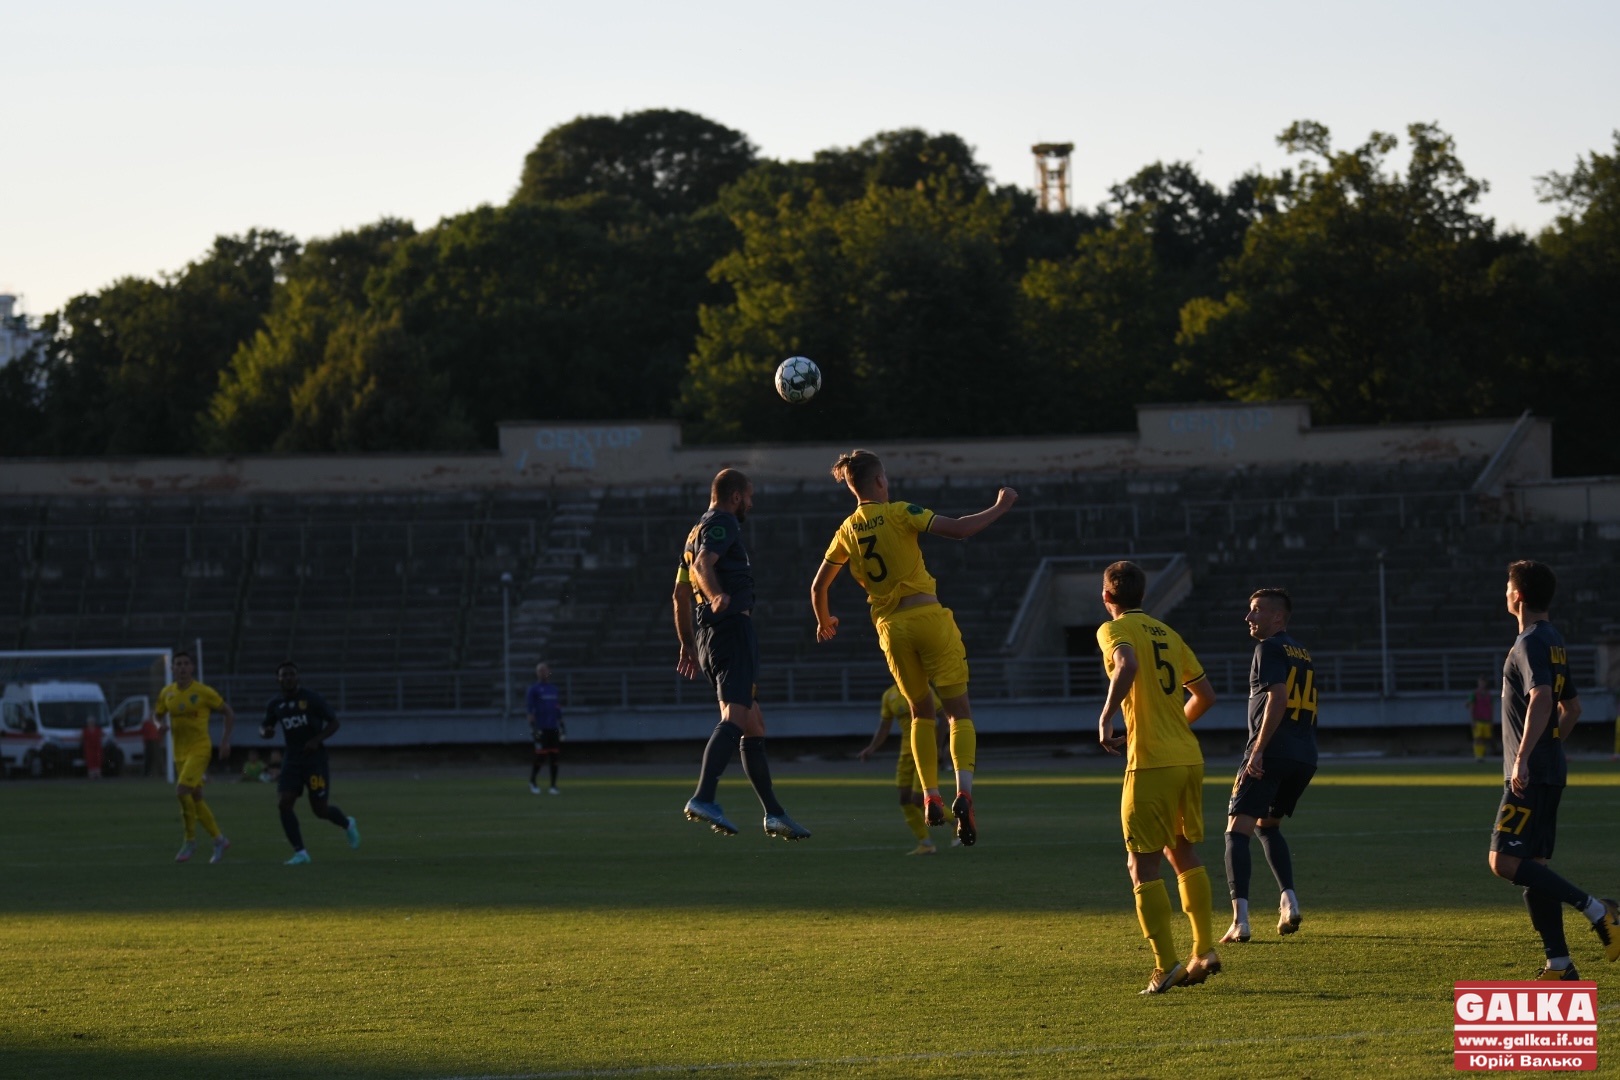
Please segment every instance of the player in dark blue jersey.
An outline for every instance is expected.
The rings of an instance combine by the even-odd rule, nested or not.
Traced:
[[[1546,962],[1536,978],[1550,981],[1578,980],[1564,935],[1561,903],[1567,903],[1586,915],[1600,939],[1607,961],[1620,960],[1620,912],[1614,900],[1594,897],[1555,873],[1547,865],[1555,847],[1557,811],[1568,775],[1564,745],[1582,710],[1569,670],[1564,639],[1547,619],[1557,580],[1550,566],[1524,559],[1508,566],[1505,606],[1518,622],[1520,632],[1504,664],[1501,701],[1504,787],[1491,837],[1489,863],[1493,873],[1522,887],[1532,924],[1543,942]]]
[[[697,790],[683,809],[688,820],[707,822],[716,833],[733,836],[737,831],[717,803],[717,782],[732,758],[740,752],[744,770],[765,811],[764,830],[768,835],[796,841],[811,835],[788,816],[774,795],[765,748],[765,730],[755,691],[760,656],[751,614],[755,599],[751,565],[740,528],[752,506],[753,486],[746,476],[737,470],[724,469],[713,479],[710,507],[687,536],[673,591],[674,616],[680,647],[677,669],[683,677],[695,679],[701,670],[716,688],[721,717],[705,749]]]
[[[537,782],[539,770],[543,761],[549,761],[550,794],[557,795],[558,763],[561,742],[565,729],[561,719],[560,696],[558,688],[550,682],[550,667],[542,661],[535,666],[536,682],[530,685],[526,693],[526,710],[534,747],[534,753],[529,781],[531,793],[538,795],[540,791]]]
[[[1246,620],[1250,634],[1257,642],[1251,666],[1247,742],[1230,801],[1226,843],[1226,867],[1234,920],[1221,942],[1247,942],[1251,937],[1248,902],[1251,873],[1250,839],[1258,826],[1262,849],[1280,890],[1278,934],[1291,934],[1299,928],[1301,916],[1294,884],[1290,849],[1280,830],[1281,818],[1291,815],[1317,768],[1316,724],[1318,698],[1310,652],[1288,632],[1292,600],[1284,588],[1263,588],[1251,594]]]
[[[286,865],[298,865],[312,862],[303,841],[294,805],[307,787],[310,805],[316,815],[345,830],[351,848],[357,848],[361,842],[356,820],[329,803],[330,773],[325,742],[341,725],[321,695],[300,687],[299,669],[291,660],[281,664],[276,672],[281,694],[269,703],[259,734],[268,739],[279,726],[287,744],[278,780],[279,812],[284,831],[295,852]]]

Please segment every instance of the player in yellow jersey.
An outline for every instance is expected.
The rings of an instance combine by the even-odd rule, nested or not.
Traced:
[[[956,821],[956,837],[967,847],[978,839],[971,791],[976,754],[976,737],[967,690],[969,674],[961,635],[950,610],[939,605],[935,580],[926,570],[917,537],[925,532],[955,540],[973,537],[1007,513],[1018,498],[1015,490],[1002,486],[990,508],[961,518],[946,517],[917,505],[891,500],[886,473],[877,455],[860,449],[841,455],[831,470],[834,477],[847,485],[858,501],[857,510],[844,521],[828,547],[812,584],[811,597],[817,621],[817,641],[830,641],[836,634],[839,620],[831,614],[827,596],[832,582],[846,565],[868,594],[871,615],[891,672],[909,703],[913,719],[911,741],[918,779],[924,789],[924,812],[930,827],[945,824],[945,809],[939,786],[932,687],[936,688],[950,722],[950,744],[958,791],[950,810]]]
[[[1189,726],[1215,702],[1214,691],[1194,653],[1172,628],[1141,611],[1147,576],[1136,564],[1121,560],[1104,571],[1102,599],[1111,619],[1096,632],[1110,682],[1098,723],[1098,740],[1105,751],[1116,755],[1124,746],[1127,762],[1120,810],[1139,923],[1154,952],[1155,969],[1143,994],[1159,994],[1177,986],[1198,984],[1222,970],[1213,935],[1211,890],[1207,873],[1193,845],[1203,840],[1202,786],[1204,769],[1201,748]],[[1169,898],[1160,873],[1162,855],[1175,869],[1181,904],[1193,927],[1193,955],[1185,964],[1177,959]],[[1123,712],[1126,735],[1115,736],[1115,712]]]
[[[170,663],[175,680],[160,691],[153,712],[155,717],[167,717],[164,725],[171,730],[174,760],[177,774],[177,795],[180,804],[184,833],[183,845],[174,860],[178,862],[188,862],[194,853],[196,824],[200,822],[213,839],[214,848],[210,863],[220,863],[231,843],[223,834],[203,796],[206,772],[213,750],[208,726],[211,714],[216,711],[223,713],[224,724],[219,750],[221,759],[228,757],[235,716],[231,706],[212,688],[195,680],[195,661],[189,652],[176,651]]]
[[[892,684],[883,694],[880,705],[880,722],[868,745],[856,754],[861,761],[866,761],[886,743],[891,727],[898,724],[901,738],[896,770],[896,786],[900,805],[907,824],[917,841],[917,845],[908,855],[931,855],[938,851],[928,836],[922,792],[918,790],[915,763],[910,744],[912,718],[909,705],[898,686]],[[938,717],[942,708],[937,695],[933,695],[934,715]],[[936,743],[936,754],[945,750]]]

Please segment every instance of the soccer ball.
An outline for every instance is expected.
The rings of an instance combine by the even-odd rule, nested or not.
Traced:
[[[807,357],[795,356],[782,361],[775,373],[775,387],[781,397],[791,403],[802,403],[811,399],[820,389],[822,377],[819,367]]]

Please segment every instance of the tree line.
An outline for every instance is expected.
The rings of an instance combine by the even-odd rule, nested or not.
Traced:
[[[994,184],[962,138],[906,128],[790,163],[763,159],[744,134],[686,111],[652,110],[616,117],[584,116],[549,131],[527,157],[513,196],[422,229],[394,218],[305,243],[270,229],[220,239],[194,263],[154,280],[130,277],[75,298],[43,320],[44,347],[0,370],[0,455],[177,455],[313,451],[452,450],[494,446],[500,420],[680,418],[691,441],[863,440],[938,435],[1082,434],[1134,430],[1136,403],[1304,398],[1324,425],[1513,416],[1528,408],[1555,421],[1556,469],[1565,475],[1620,471],[1620,445],[1605,436],[1620,341],[1620,142],[1537,179],[1558,217],[1537,237],[1499,228],[1477,209],[1485,184],[1467,174],[1451,137],[1430,123],[1339,149],[1321,123],[1296,122],[1279,136],[1293,164],[1216,187],[1185,163],[1154,163],[1114,186],[1102,206],[1057,214],[1038,211],[1031,192]],[[808,354],[824,368],[825,391],[809,406],[776,400],[769,375],[784,356]]]

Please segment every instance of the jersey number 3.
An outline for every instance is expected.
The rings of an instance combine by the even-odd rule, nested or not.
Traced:
[[[864,559],[876,565],[868,568],[868,580],[875,582],[884,580],[887,576],[886,564],[881,555],[875,553],[876,535],[859,538],[859,542]]]

